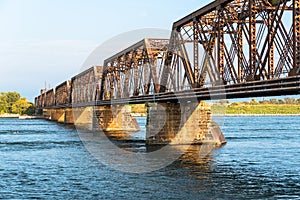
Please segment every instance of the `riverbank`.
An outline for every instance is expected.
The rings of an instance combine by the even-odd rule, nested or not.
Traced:
[[[212,113],[218,115],[222,115],[226,114],[228,116],[296,116],[300,115],[300,105],[296,104],[266,104],[250,105],[234,103],[230,105],[218,105],[216,104],[211,106]]]
[[[19,119],[23,120],[34,119],[45,119],[45,117],[43,116],[32,116],[26,115],[23,115],[19,116]]]
[[[1,114],[0,117],[1,118],[16,118],[24,120],[29,119],[44,119],[44,118],[43,116],[39,116],[23,115],[15,114],[7,113],[3,113],[5,114]]]
[[[5,114],[1,114],[0,117],[1,118],[19,118],[19,114],[3,113]]]
[[[300,114],[212,114],[213,117],[272,117],[285,116],[287,117],[300,116]]]
[[[300,116],[300,105],[298,104],[261,104],[253,105],[242,103],[232,103],[234,104],[227,105],[213,104],[211,108],[211,113],[212,111],[213,116]],[[131,108],[131,115],[135,117],[144,116],[148,115],[147,114],[145,105],[141,104],[142,105],[133,105]]]
[[[300,116],[300,114],[213,114],[212,112],[212,116],[215,117],[270,117],[285,116],[287,117]],[[145,117],[147,116],[146,113],[131,113],[131,116],[136,117]]]

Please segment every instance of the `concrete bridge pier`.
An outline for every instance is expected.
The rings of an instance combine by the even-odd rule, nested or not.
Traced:
[[[81,129],[92,130],[93,128],[93,120],[94,114],[93,107],[89,106],[90,107],[77,107],[72,108],[73,117],[74,125],[77,127],[75,128]]]
[[[221,144],[226,142],[226,141],[217,123],[213,122],[211,117],[210,106],[202,101],[203,102],[177,103],[161,103],[149,104],[147,108],[146,144],[151,145],[180,144],[197,144],[210,143]]]
[[[64,111],[65,112],[64,117],[64,123],[67,124],[74,124],[73,109],[71,108],[65,108]]]
[[[46,109],[44,108],[42,112],[43,113],[43,117],[46,119],[50,120],[51,118],[51,109]]]
[[[110,131],[119,131],[134,132],[140,130],[137,122],[135,118],[131,116],[131,107],[127,105],[114,105],[110,106],[93,106],[85,107],[63,108],[55,108],[43,109],[43,116],[49,120],[67,124],[74,124],[77,128],[91,130],[100,128],[101,130],[109,132]]]
[[[51,108],[47,109],[43,109],[43,116],[47,119],[53,121],[55,121],[61,123],[68,124],[72,124],[74,123],[73,116],[72,108]]]
[[[110,131],[119,131],[134,132],[140,130],[139,126],[135,118],[131,116],[131,107],[127,105],[110,105],[108,106],[99,106],[95,107],[95,112],[98,122],[99,127],[101,130],[109,132]]]
[[[64,110],[59,108],[50,108],[48,109],[44,109],[43,112],[43,116],[47,119],[52,121],[56,121],[62,123],[64,123]]]

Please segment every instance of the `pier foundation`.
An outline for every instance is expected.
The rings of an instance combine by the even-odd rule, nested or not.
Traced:
[[[73,109],[71,108],[65,108],[64,111],[65,109],[65,114],[64,123],[67,124],[74,124]]]
[[[140,130],[139,126],[135,118],[131,116],[131,107],[127,105],[113,105],[109,106],[97,106],[95,110],[96,115],[100,129],[104,131],[119,131],[134,132]]]
[[[221,144],[226,142],[226,141],[217,123],[213,122],[211,117],[210,106],[204,102],[192,102],[188,103],[163,103],[149,104],[147,108],[146,142],[147,144],[152,145],[179,144],[197,144],[210,143]]]
[[[89,106],[90,107],[84,107],[72,108],[73,114],[74,126],[75,124],[76,128],[83,129],[92,130],[93,128],[93,120],[94,114],[93,107]]]
[[[60,123],[70,124],[74,124],[77,128],[91,130],[96,129],[100,129],[104,131],[119,131],[134,132],[140,130],[137,122],[135,118],[131,116],[131,107],[127,105],[114,105],[112,106],[95,106],[72,108],[57,108],[43,109],[43,116],[47,119],[52,121],[56,121]]]
[[[72,108],[50,108],[48,109],[43,109],[43,114],[44,118],[49,120],[54,121],[61,123],[70,124],[74,124],[73,113]]]
[[[147,109],[146,140],[146,144],[151,145],[180,144],[194,144],[213,143],[218,144],[227,143],[217,123],[212,120],[209,104],[202,102],[188,102],[186,103],[156,103],[148,104]],[[54,121],[67,124],[74,124],[77,128],[91,130],[99,129],[108,132],[134,132],[140,130],[140,128],[135,118],[131,116],[131,107],[127,105],[112,105],[110,106],[94,106],[74,108],[58,108],[44,109],[43,114],[45,118]]]
[[[50,108],[48,109],[44,109],[43,112],[43,116],[47,119],[52,121],[56,121],[62,123],[64,123],[64,109],[56,108]]]

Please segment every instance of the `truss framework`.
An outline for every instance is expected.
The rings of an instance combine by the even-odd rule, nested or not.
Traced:
[[[168,91],[172,91],[177,88],[172,85],[173,74],[167,73],[180,67],[178,63],[184,63],[185,74],[182,80],[186,80],[191,88],[200,88],[205,86],[205,82],[209,82],[211,85],[228,84],[234,84],[258,80],[270,80],[299,74],[300,68],[300,0],[219,0],[208,5],[174,23],[168,53],[165,62],[165,69],[163,74],[162,85],[170,86],[160,90],[160,92]]]
[[[133,97],[155,95],[164,95],[161,93],[188,91],[223,85],[231,86],[256,81],[262,82],[299,75],[300,71],[300,0],[217,0],[174,23],[170,39],[164,39],[146,38],[109,58],[104,61],[103,67],[93,67],[79,74],[63,84],[51,90],[42,92],[40,96],[36,97],[36,104],[39,107],[68,104],[75,104],[116,99],[127,99]]]
[[[141,95],[153,94],[158,92],[160,88],[159,80],[160,80],[161,69],[163,68],[163,62],[169,42],[167,39],[156,39],[146,38],[113,56],[104,61],[103,76],[101,83],[100,95],[98,96],[98,100],[102,100],[122,98]]]

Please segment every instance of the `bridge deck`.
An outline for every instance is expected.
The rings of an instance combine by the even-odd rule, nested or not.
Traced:
[[[104,105],[125,104],[138,104],[154,102],[167,102],[188,101],[197,98],[197,100],[210,100],[231,99],[240,98],[255,97],[272,96],[291,95],[295,95],[300,94],[300,76],[294,76],[296,77],[291,77],[273,80],[261,81],[256,81],[232,85],[222,86],[217,86],[183,91],[174,93],[170,92],[166,93],[160,93],[148,95],[110,100],[93,101],[75,104],[67,104],[60,106],[50,107],[52,108],[75,107],[98,106]]]

